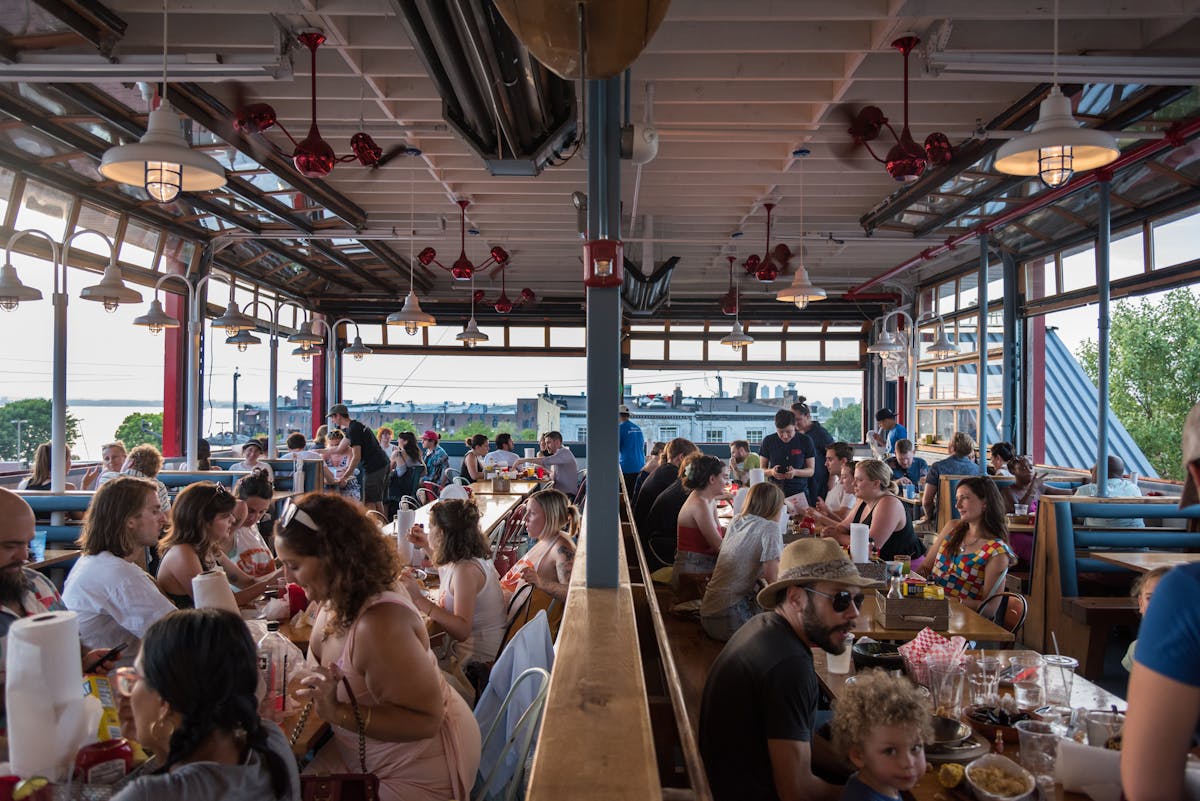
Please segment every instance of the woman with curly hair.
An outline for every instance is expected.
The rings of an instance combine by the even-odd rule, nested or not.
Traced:
[[[256,648],[242,619],[223,609],[172,611],[149,627],[134,666],[119,668],[115,675],[123,734],[153,752],[162,764],[155,773],[137,778],[112,797],[114,801],[263,801],[267,799],[301,800],[299,775],[288,743],[280,727],[260,720],[256,696],[258,677]]]
[[[121,474],[151,480],[155,483],[161,508],[164,514],[170,514],[171,500],[166,486],[156,478],[163,465],[163,459],[159,450],[152,444],[145,443],[132,448],[127,457]]]
[[[210,482],[198,482],[185,487],[179,494],[172,510],[170,531],[157,545],[162,559],[157,575],[160,588],[177,607],[188,608],[193,607],[192,579],[201,573],[221,567],[233,585],[240,588],[235,594],[238,605],[246,605],[263,593],[279,571],[274,571],[257,581],[236,567],[223,552],[231,544],[234,524],[237,518],[235,497],[221,484]]]
[[[854,683],[846,685],[835,702],[832,729],[834,745],[857,769],[843,789],[840,801],[874,801],[881,798],[898,799],[918,782],[926,770],[924,743],[932,738],[930,702],[918,686],[903,678],[892,677],[880,670],[859,672]]]
[[[988,477],[972,476],[960,480],[956,492],[956,506],[961,519],[950,521],[936,537],[918,570],[935,582],[943,586],[947,596],[956,598],[971,609],[978,610],[984,600],[1002,588],[1008,568],[1017,561],[1010,545],[1004,503],[995,482]]]
[[[455,642],[454,653],[463,668],[474,662],[489,663],[495,660],[503,638],[506,621],[506,604],[495,568],[491,561],[490,547],[479,526],[480,511],[471,500],[447,499],[436,502],[430,509],[428,535],[415,525],[409,533],[409,540],[427,552],[438,569],[440,588],[437,603],[425,597],[422,587],[409,570],[401,577],[416,607],[432,622],[446,631]]]
[[[565,603],[567,596],[576,550],[575,539],[578,534],[581,518],[580,511],[561,490],[548,489],[533,494],[527,502],[525,522],[526,532],[535,544],[525,555],[513,565],[501,580],[501,586],[509,599],[523,584],[529,584]]]
[[[314,625],[309,657],[317,666],[315,674],[304,679],[297,698],[313,701],[315,714],[333,726],[334,742],[322,749],[307,770],[314,773],[343,773],[359,771],[359,739],[354,710],[347,692],[352,692],[361,714],[367,769],[380,779],[380,801],[436,801],[469,796],[479,764],[481,740],[478,726],[467,703],[445,682],[430,645],[425,623],[407,593],[392,592],[399,575],[397,556],[360,505],[335,495],[311,493],[300,497],[282,513],[275,532],[276,547],[289,579],[322,605]]]
[[[724,532],[717,519],[716,500],[727,496],[724,484],[725,463],[719,458],[696,452],[686,457],[679,469],[679,480],[690,493],[679,513],[677,524],[677,544],[673,580],[676,584],[680,574],[711,574],[715,568]]]

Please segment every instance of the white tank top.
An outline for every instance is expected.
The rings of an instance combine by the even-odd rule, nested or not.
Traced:
[[[443,588],[439,605],[449,610],[454,610],[453,578],[458,570],[480,569],[486,579],[475,601],[471,633],[467,640],[454,644],[455,653],[461,663],[494,661],[498,653],[506,624],[506,604],[497,573],[492,563],[483,557],[439,566],[439,578]]]

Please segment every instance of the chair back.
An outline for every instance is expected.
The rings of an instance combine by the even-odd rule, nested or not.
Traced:
[[[453,468],[446,467],[444,470],[441,477],[441,484],[444,486],[455,482],[460,476],[459,471]]]
[[[553,641],[561,624],[564,609],[562,603],[552,596],[530,584],[524,584],[518,588],[510,600],[507,612],[507,623],[501,646],[501,650],[514,639],[525,625],[536,617],[539,612],[544,612],[551,639]]]
[[[483,740],[483,753],[493,753],[503,737],[503,743],[496,758],[488,764],[481,762],[478,775],[471,796],[472,801],[513,801],[524,784],[528,758],[536,736],[547,696],[550,676],[548,671],[539,667],[530,667],[522,672],[513,683]],[[515,724],[505,730],[500,727],[510,718],[510,707],[516,708],[519,689],[525,697],[532,691],[532,699],[526,703]]]
[[[1028,613],[1028,600],[1022,594],[1010,592],[998,592],[985,599],[978,610],[980,615],[1013,633],[1017,634],[1024,624]]]

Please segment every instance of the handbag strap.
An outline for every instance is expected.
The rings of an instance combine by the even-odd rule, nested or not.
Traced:
[[[344,675],[341,680],[344,685],[352,707],[358,736],[358,751],[361,773],[367,774],[365,754],[365,729],[360,708],[349,683]],[[310,700],[305,706],[290,737],[289,743],[292,747],[297,743],[306,725],[315,703]]]

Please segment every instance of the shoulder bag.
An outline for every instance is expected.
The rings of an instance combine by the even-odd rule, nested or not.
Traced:
[[[365,756],[365,729],[360,708],[348,682],[343,675],[342,682],[345,687],[353,709],[358,737],[358,751],[361,773],[315,775],[301,775],[301,801],[377,801],[379,797],[379,778],[367,771]],[[313,707],[311,699],[305,707],[291,735],[290,742],[294,746],[303,731]]]

